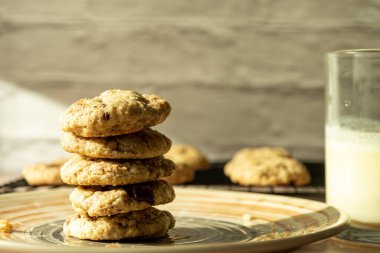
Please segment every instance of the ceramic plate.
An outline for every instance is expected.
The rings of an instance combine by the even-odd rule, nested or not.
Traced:
[[[100,242],[81,240],[63,236],[62,225],[66,217],[73,213],[68,197],[71,188],[61,188],[49,190],[40,190],[24,193],[13,193],[0,195],[0,219],[8,219],[14,226],[14,231],[10,233],[0,233],[0,249],[27,252],[127,252],[131,253],[140,252],[247,252],[267,252],[290,249],[335,235],[343,230],[349,222],[349,217],[332,207],[320,202],[274,195],[188,188],[176,188],[176,199],[173,203],[159,207],[173,213],[177,221],[175,228],[171,230],[166,238],[147,241]]]

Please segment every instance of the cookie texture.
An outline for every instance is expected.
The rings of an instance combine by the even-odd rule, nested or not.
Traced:
[[[76,155],[61,167],[61,176],[63,181],[68,184],[75,185],[87,185],[104,186],[108,185],[112,186],[133,184],[151,181],[159,179],[159,178],[171,175],[175,169],[175,164],[162,156],[146,159],[117,160],[105,159],[95,159],[88,157]]]
[[[61,178],[60,173],[60,169],[63,164],[69,160],[64,158],[62,159],[58,159],[48,163],[37,163],[28,165],[24,168],[22,172],[23,176],[29,185],[36,185],[34,186],[43,185],[62,185],[64,184]]]
[[[91,217],[102,216],[107,216],[139,210],[143,210],[151,206],[164,204],[172,202],[175,197],[174,188],[166,182],[161,180],[156,181],[131,185],[120,187],[84,187],[80,186],[74,189],[74,190],[70,195],[70,200],[76,213],[81,214],[86,214]]]
[[[208,160],[204,154],[197,148],[193,146],[189,145],[173,145],[169,151],[165,154],[165,157],[173,161],[177,164],[185,164],[192,169],[196,170],[205,169],[209,168],[210,164]]]
[[[246,158],[253,159],[257,159],[255,160],[277,157],[291,157],[291,155],[286,149],[277,147],[261,147],[259,148],[245,148],[239,151],[234,155],[234,159],[248,159]]]
[[[79,136],[86,137],[103,137],[127,134],[139,131],[144,128],[156,125],[164,121],[170,113],[171,109],[170,105],[165,99],[153,94],[141,94],[133,91],[125,90],[109,90],[102,93],[98,96],[91,99],[83,98],[71,105],[61,117],[61,127],[63,131],[72,132]]]
[[[227,163],[224,169],[224,173],[230,178],[232,182],[243,185],[269,186],[284,185],[293,185],[300,186],[308,184],[311,179],[308,171],[303,164],[292,158],[286,150],[279,148],[246,148],[236,153],[231,161]]]
[[[100,138],[89,138],[81,137],[69,132],[63,132],[61,136],[61,144],[64,149],[69,152],[91,157],[96,158],[123,159],[132,159],[136,158],[139,159],[156,157],[166,153],[171,148],[171,140],[157,131],[148,128],[138,132],[130,134]]]
[[[90,217],[86,215],[76,214],[68,217],[63,227],[64,232],[66,236],[72,236],[80,239],[99,240],[118,240],[125,239],[148,238],[157,238],[165,236],[170,228],[173,228],[175,224],[175,218],[168,212],[159,210],[151,207],[141,211],[133,211],[128,213],[113,215],[115,216]]]
[[[195,171],[186,164],[181,163],[177,163],[176,166],[175,172],[170,176],[162,178],[164,180],[170,183],[171,184],[182,184],[190,182],[194,180],[195,175]]]

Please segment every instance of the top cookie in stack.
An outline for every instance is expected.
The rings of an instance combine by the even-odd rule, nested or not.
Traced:
[[[78,136],[85,137],[106,137],[133,133],[141,130],[161,123],[167,118],[171,111],[171,106],[167,101],[157,95],[149,94],[140,94],[136,92],[125,90],[111,90],[103,92],[100,96],[91,99],[85,98],[81,99],[70,106],[64,114],[62,118],[62,130],[66,132],[71,132]]]
[[[71,105],[64,114],[62,118],[62,129],[61,144],[66,151],[79,154],[71,159],[62,167],[61,174],[62,179],[66,184],[79,185],[70,195],[70,199],[77,214],[68,218],[64,226],[65,234],[82,239],[99,240],[116,240],[128,238],[155,237],[165,236],[169,228],[174,227],[174,218],[169,212],[157,210],[151,206],[172,202],[175,196],[173,188],[165,182],[157,179],[173,174],[176,164],[162,156],[171,148],[171,141],[164,135],[149,128],[164,121],[170,113],[171,109],[170,104],[159,96],[123,90],[111,90],[104,92],[99,96],[91,99],[84,98]]]

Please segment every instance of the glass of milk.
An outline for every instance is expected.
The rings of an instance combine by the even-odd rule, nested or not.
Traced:
[[[341,209],[351,216],[353,226],[380,229],[380,50],[346,50],[328,53],[327,58],[326,114],[326,124],[325,128],[326,136],[325,150],[326,174],[326,198],[328,203]]]

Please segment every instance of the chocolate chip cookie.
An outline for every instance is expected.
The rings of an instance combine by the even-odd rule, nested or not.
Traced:
[[[63,131],[72,132],[79,136],[86,137],[105,137],[109,136],[122,135],[139,131],[147,127],[156,125],[164,121],[170,113],[171,109],[170,105],[165,99],[153,94],[141,94],[133,91],[125,90],[109,90],[104,92],[99,96],[92,98],[83,98],[71,105],[61,117],[61,127]]]
[[[99,138],[89,138],[81,137],[69,132],[63,132],[61,136],[61,145],[66,151],[83,155],[95,158],[124,159],[139,159],[156,157],[164,154],[171,148],[171,140],[157,131],[147,128],[138,132],[124,135]]]
[[[118,240],[125,239],[148,238],[157,238],[165,236],[170,228],[173,228],[175,224],[175,218],[168,212],[159,210],[152,207],[139,211],[134,211],[127,213],[110,216],[92,217],[82,214],[75,214],[67,218],[63,228],[64,232],[66,236],[73,236],[80,239],[97,240]]]
[[[165,157],[173,161],[177,164],[185,164],[191,169],[198,170],[205,169],[209,168],[210,164],[208,160],[204,154],[197,148],[193,146],[189,145],[173,145],[169,151],[165,154]]]
[[[76,213],[81,214],[86,214],[91,217],[102,216],[107,216],[139,210],[143,210],[152,206],[164,204],[172,202],[175,197],[174,188],[166,182],[161,180],[151,182],[122,186],[110,187],[78,186],[70,195],[70,200]]]
[[[28,165],[24,168],[22,173],[25,179],[29,185],[39,186],[37,185],[62,185],[64,184],[61,178],[60,173],[60,169],[63,164],[68,161],[68,158],[61,158],[63,159],[58,159],[51,162],[45,163],[36,163]]]
[[[310,174],[303,164],[290,156],[289,152],[280,148],[246,148],[236,153],[231,161],[227,163],[224,169],[224,173],[230,178],[232,182],[243,185],[268,186],[285,185],[289,185],[293,184],[297,186],[307,185],[311,179]]]
[[[175,169],[175,164],[171,161],[161,156],[153,158],[145,159],[114,160],[110,159],[95,159],[83,156],[76,155],[61,167],[61,176],[63,181],[68,184],[75,185],[82,185],[86,186],[90,185],[103,186],[109,185],[111,186],[132,184],[156,180],[162,177],[171,175]]]

